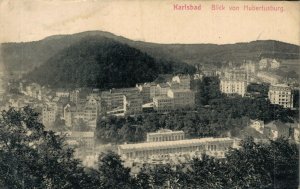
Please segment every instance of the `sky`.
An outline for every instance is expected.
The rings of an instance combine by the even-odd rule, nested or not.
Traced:
[[[207,43],[222,44],[269,39],[277,40],[300,45],[300,2],[280,2],[270,1],[264,2],[252,1],[226,1],[222,2],[193,0],[195,1],[173,0],[144,0],[140,1],[130,0],[30,0],[0,0],[0,43],[5,42],[20,42],[40,40],[48,36],[60,34],[71,34],[86,31],[96,30],[107,31],[130,39],[158,43]],[[283,7],[283,12],[277,11],[244,11],[242,7],[247,6],[264,6]],[[201,10],[194,11],[188,10],[174,10],[174,5],[186,5],[201,6]],[[211,8],[213,4],[222,5],[227,9],[223,11],[212,11]],[[228,6],[240,6],[240,11],[229,11]]]

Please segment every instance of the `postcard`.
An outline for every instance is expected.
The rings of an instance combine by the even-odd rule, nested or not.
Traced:
[[[299,189],[299,155],[300,133],[299,115],[300,63],[300,3],[284,1],[212,1],[190,0],[34,0],[0,0],[0,188],[47,188],[120,189],[180,188],[227,189],[234,188]]]

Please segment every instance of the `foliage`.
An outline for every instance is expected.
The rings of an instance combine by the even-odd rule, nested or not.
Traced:
[[[129,189],[131,184],[130,169],[123,166],[123,162],[117,154],[111,151],[110,151],[106,153],[102,153],[99,157],[98,164],[98,171],[99,179],[101,184],[101,188],[108,188],[117,189],[122,188],[126,189],[127,188]]]
[[[110,188],[114,189],[121,188],[196,188],[252,188],[279,189],[283,188],[290,189],[297,188],[299,183],[299,174],[298,170],[299,164],[299,157],[298,146],[289,142],[287,139],[280,138],[274,141],[269,141],[269,143],[255,143],[253,138],[247,138],[240,143],[240,148],[236,149],[230,149],[226,155],[225,159],[217,159],[203,155],[201,159],[197,158],[187,164],[183,164],[179,166],[163,165],[157,165],[153,167],[144,166],[136,176],[130,174],[130,169],[125,167],[119,155],[113,152],[102,153],[99,157],[97,169],[90,169],[84,170],[79,161],[73,158],[73,150],[64,146],[64,139],[57,135],[51,131],[45,131],[43,125],[38,122],[38,115],[26,106],[24,109],[20,110],[11,109],[7,111],[3,111],[0,121],[0,188],[101,188]]]
[[[38,114],[34,112],[26,106],[24,109],[18,111],[14,109],[2,112],[0,123],[0,188],[6,188],[79,188],[77,187],[85,188],[89,187],[94,188],[88,183],[92,183],[89,176],[84,171],[79,161],[73,158],[73,150],[66,147],[62,138],[51,131],[45,131],[43,125],[38,122]]]

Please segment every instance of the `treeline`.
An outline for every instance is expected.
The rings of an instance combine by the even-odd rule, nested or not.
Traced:
[[[168,164],[152,166],[144,166],[136,176],[122,178],[122,182],[120,182],[119,172],[124,173],[125,171],[129,175],[129,168],[111,166],[111,169],[105,168],[109,171],[109,176],[103,179],[107,187],[118,188],[195,188],[208,188],[217,189],[240,188],[250,189],[254,188],[265,189],[297,189],[299,182],[299,173],[298,169],[299,165],[299,153],[296,144],[289,144],[287,140],[281,138],[274,141],[270,141],[270,144],[260,144],[254,143],[253,138],[249,138],[241,142],[241,149],[231,149],[226,155],[225,159],[217,159],[204,155],[200,158],[196,158],[186,164],[174,166]],[[107,156],[112,156],[111,161],[104,164],[109,165],[115,165],[120,161],[117,155],[109,152],[107,155],[99,159],[100,165],[99,169],[103,169],[103,160],[107,159]]]
[[[71,189],[75,188],[82,189],[105,189],[109,188],[116,189],[122,188],[129,189],[166,188],[214,188],[218,189],[235,188],[281,188],[297,188],[298,184],[298,177],[299,155],[296,144],[290,144],[286,139],[279,139],[275,141],[270,141],[270,144],[255,144],[251,138],[242,142],[240,149],[231,149],[227,155],[225,160],[220,160],[205,156],[200,159],[195,159],[183,165],[174,166],[168,165],[145,166],[135,175],[132,174],[131,169],[124,167],[123,163],[120,157],[113,152],[108,152],[99,156],[98,163],[95,169],[83,167],[80,161],[74,158],[74,151],[66,146],[64,138],[51,131],[45,131],[43,126],[38,120],[38,114],[32,111],[33,110],[27,107],[19,111],[12,109],[1,112],[0,125],[0,188],[8,189],[31,188]]]
[[[285,109],[278,105],[272,105],[269,101],[264,98],[256,98],[228,97],[222,95],[219,89],[219,83],[217,78],[206,78],[195,86],[198,87],[197,102],[197,106],[196,110],[171,112],[167,114],[151,113],[140,115],[133,117],[128,116],[124,118],[111,116],[105,117],[98,121],[96,129],[96,134],[97,138],[100,142],[109,143],[135,142],[144,141],[147,132],[154,132],[161,128],[165,128],[173,130],[183,130],[188,138],[203,137],[212,137],[228,135],[229,132],[234,136],[242,129],[248,125],[250,119],[258,119],[267,122],[274,120],[280,120],[283,122],[292,122],[298,117],[298,111],[293,111],[289,109]]]
[[[112,88],[133,87],[137,83],[150,82],[156,79],[159,74],[175,73],[179,72],[186,73],[191,73],[195,72],[195,68],[193,66],[182,63],[177,63],[170,61],[158,60],[139,50],[105,37],[94,36],[92,37],[87,37],[56,54],[52,57],[44,64],[36,68],[24,77],[28,80],[43,85],[48,85],[53,88],[66,88],[85,87],[105,89]]]

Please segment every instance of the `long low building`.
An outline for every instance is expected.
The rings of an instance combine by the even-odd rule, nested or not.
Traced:
[[[220,154],[224,155],[224,154],[229,148],[234,146],[235,140],[227,137],[228,138],[202,138],[198,139],[180,140],[172,141],[150,142],[142,143],[128,144],[118,145],[118,152],[121,157],[126,160],[132,160],[138,158],[147,158],[155,156],[158,157],[163,157],[166,155],[179,155],[192,153],[199,152],[209,154],[216,154],[216,156],[220,156]]]

